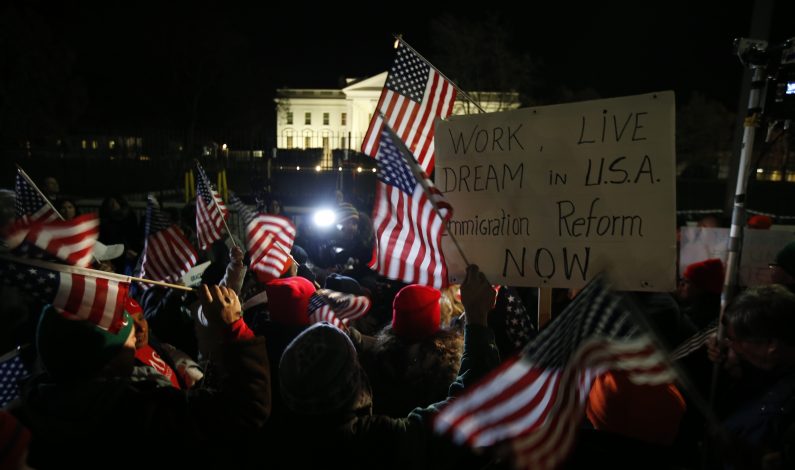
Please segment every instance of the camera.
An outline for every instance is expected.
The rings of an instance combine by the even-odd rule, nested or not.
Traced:
[[[755,68],[764,67],[767,75],[764,99],[764,115],[772,121],[783,120],[790,120],[795,118],[795,38],[791,38],[779,44],[770,45],[765,41],[745,38],[741,38],[734,41],[735,51],[743,64]]]
[[[772,119],[788,120],[795,118],[795,37],[784,42],[778,49],[781,54],[775,54],[775,63],[771,64],[768,80],[768,92],[765,107],[765,113]]]

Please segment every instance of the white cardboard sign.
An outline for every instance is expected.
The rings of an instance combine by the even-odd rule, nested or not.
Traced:
[[[580,287],[605,267],[619,290],[669,291],[674,289],[676,277],[675,202],[674,93],[666,92],[469,116],[455,116],[436,124],[435,140],[436,158],[435,183],[455,209],[448,230],[457,238],[470,262],[478,264],[492,283],[519,286]],[[451,282],[462,282],[466,267],[449,236],[443,237],[443,247]]]

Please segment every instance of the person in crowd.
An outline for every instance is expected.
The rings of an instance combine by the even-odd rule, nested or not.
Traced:
[[[31,437],[30,431],[25,427],[11,414],[4,410],[0,410],[0,469],[11,470],[24,470],[32,468],[27,465],[27,459]]]
[[[764,215],[754,215],[748,219],[747,224],[748,228],[751,228],[761,230],[766,230],[770,229],[773,224],[771,217]]]
[[[269,441],[273,452],[269,451],[274,467],[309,468],[339,466],[350,469],[363,468],[467,468],[485,463],[446,440],[434,437],[428,422],[443,403],[415,409],[405,417],[395,418],[372,414],[373,393],[368,378],[361,365],[354,345],[347,334],[324,321],[307,328],[288,345],[279,364],[280,390],[284,404],[292,416],[280,430],[276,440]],[[452,396],[481,378],[499,363],[499,356],[486,320],[494,301],[494,291],[476,265],[470,265],[462,289],[462,300],[465,306],[467,321],[465,329],[464,350],[458,376],[450,387],[448,396]],[[313,452],[306,452],[306,442],[312,442]]]
[[[43,183],[42,191],[49,201],[54,204],[59,200],[60,191],[60,187],[58,182],[56,178],[52,176],[48,176],[44,178]]]
[[[282,207],[280,201],[275,198],[271,198],[267,204],[267,213],[271,215],[283,215]]]
[[[682,311],[695,325],[698,329],[702,329],[717,319],[720,312],[720,298],[724,281],[724,269],[722,261],[717,258],[713,258],[691,264],[687,266],[679,282],[677,295],[682,307]]]
[[[169,385],[178,388],[185,389],[193,387],[197,382],[203,378],[203,372],[199,366],[189,355],[169,344],[160,342],[150,333],[148,324],[141,307],[133,298],[126,298],[125,310],[133,320],[135,329],[135,354],[136,364],[143,366],[138,369],[139,375],[154,375],[159,379],[167,381]]]
[[[394,300],[392,321],[377,334],[372,344],[361,351],[362,363],[371,381],[373,392],[373,413],[396,417],[406,416],[416,406],[426,406],[444,399],[450,384],[455,380],[463,351],[463,335],[459,329],[446,329],[441,327],[440,291],[429,287],[414,284],[400,290]]]
[[[134,267],[143,245],[143,232],[140,227],[136,215],[130,208],[126,200],[118,196],[104,198],[99,212],[100,224],[99,241],[107,245],[123,244],[125,248],[124,255],[112,261],[117,273],[131,273]]]
[[[770,268],[771,282],[782,285],[795,292],[795,242],[790,242],[778,252],[773,262],[769,266]]]
[[[60,198],[57,204],[58,211],[64,220],[72,220],[79,215],[77,205],[73,199],[67,198]]]
[[[23,384],[20,399],[10,410],[33,434],[28,462],[33,468],[97,468],[118,465],[139,466],[140,462],[130,448],[131,443],[144,441],[146,454],[156,461],[158,466],[181,466],[235,465],[238,455],[230,450],[243,446],[247,439],[263,427],[270,413],[270,375],[264,338],[255,338],[241,318],[240,303],[234,291],[225,287],[203,285],[201,292],[202,305],[210,328],[224,344],[216,358],[224,367],[224,373],[216,388],[202,387],[182,390],[145,378],[133,377],[136,338],[132,318],[125,313],[124,325],[118,333],[111,333],[83,320],[67,318],[51,306],[46,306],[39,319],[36,346],[43,369]]]
[[[719,448],[723,455],[736,468],[795,468],[795,314],[795,294],[781,285],[774,284],[751,287],[737,296],[727,307],[723,320],[726,331],[724,343],[720,345],[713,341],[709,345],[710,359],[723,363],[735,380],[735,386],[722,389],[721,393],[733,397],[724,425],[732,437]]]

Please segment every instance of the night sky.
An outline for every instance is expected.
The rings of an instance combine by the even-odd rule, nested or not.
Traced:
[[[174,5],[169,2],[127,2],[123,5],[92,2],[13,2],[13,15],[5,15],[4,47],[21,48],[46,57],[62,58],[48,73],[57,84],[67,84],[72,98],[57,110],[69,116],[70,130],[101,128],[181,128],[195,115],[197,128],[241,127],[266,129],[273,125],[273,98],[276,87],[337,87],[342,77],[369,76],[387,69],[392,61],[392,33],[398,33],[433,62],[440,46],[434,39],[433,21],[448,14],[471,22],[496,14],[508,33],[512,52],[528,55],[536,65],[532,77],[540,84],[535,93],[562,86],[575,90],[590,89],[603,98],[672,88],[680,101],[696,90],[733,108],[737,106],[742,68],[732,50],[732,39],[748,35],[752,3],[673,0],[644,6],[639,2],[588,2],[574,8],[567,2],[529,2],[527,13],[508,8],[497,11],[478,9],[455,11],[444,5],[384,3],[372,10],[356,6],[370,18],[355,22],[346,19],[354,7],[341,2],[323,6],[287,2],[287,6]],[[795,2],[779,0],[772,28],[773,40],[795,36]]]

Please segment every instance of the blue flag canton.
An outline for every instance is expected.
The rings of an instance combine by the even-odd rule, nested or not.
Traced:
[[[229,200],[229,206],[237,211],[244,223],[246,225],[252,221],[255,218],[256,214],[254,211],[244,204],[242,200],[234,193],[230,193]]]
[[[34,214],[42,208],[46,203],[36,190],[28,183],[26,179],[19,174],[17,174],[15,185],[15,191],[16,195],[15,200],[15,205],[16,215],[18,218],[28,214]]]
[[[203,168],[197,167],[199,175],[198,185],[198,195],[203,199],[204,203],[208,206],[213,203],[213,200],[211,192],[211,185]]]
[[[11,401],[16,398],[19,394],[18,380],[28,374],[28,372],[23,363],[18,353],[0,363],[0,408],[4,407]]]
[[[307,310],[308,317],[315,313],[319,309],[327,305],[326,299],[323,296],[319,295],[316,292],[311,295]]]
[[[382,132],[381,139],[376,159],[378,167],[378,179],[384,183],[395,187],[407,194],[412,195],[417,185],[417,182],[411,170],[408,166],[400,150],[395,144],[392,137],[386,127]]]
[[[57,273],[48,269],[31,266],[20,265],[9,261],[0,260],[0,279],[3,279],[6,284],[15,286],[31,294],[35,297],[49,302],[57,292],[60,279]]]
[[[611,292],[601,277],[596,277],[591,281],[550,325],[542,331],[536,339],[527,346],[523,353],[526,358],[541,367],[550,368],[562,368],[582,343],[591,338],[598,337],[612,339],[629,338],[638,334],[639,330],[629,316],[628,312],[617,295]]]
[[[519,348],[524,346],[535,336],[537,329],[535,323],[528,313],[521,298],[516,290],[512,287],[502,286],[498,294],[497,305],[505,309],[505,314],[506,334],[514,347]]]
[[[401,43],[398,49],[394,64],[391,69],[385,86],[389,89],[401,94],[416,102],[422,102],[429,77],[430,71],[430,67],[424,60],[419,57],[410,49]]]
[[[147,214],[145,224],[145,233],[147,237],[152,234],[168,228],[171,224],[171,222],[165,213],[159,209],[157,200],[152,196],[148,197],[147,210]]]

